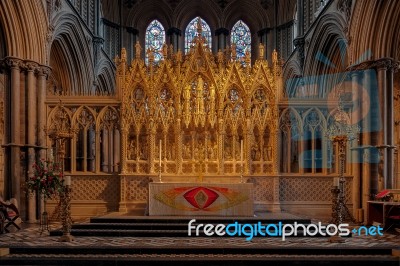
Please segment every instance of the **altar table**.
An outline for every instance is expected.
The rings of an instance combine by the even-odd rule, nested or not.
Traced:
[[[229,216],[233,217],[240,216],[254,216],[253,197],[253,184],[247,183],[218,184],[208,183],[149,183],[149,215],[194,216]]]

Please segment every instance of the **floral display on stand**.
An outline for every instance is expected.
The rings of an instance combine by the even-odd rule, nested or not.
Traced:
[[[26,184],[27,187],[30,192],[36,192],[44,197],[45,200],[51,198],[59,194],[64,189],[63,182],[63,173],[60,165],[52,161],[43,159],[33,164],[33,175],[29,179]]]

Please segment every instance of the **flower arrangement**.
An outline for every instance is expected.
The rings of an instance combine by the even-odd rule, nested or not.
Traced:
[[[33,176],[31,176],[26,184],[27,187],[30,192],[36,192],[43,195],[46,198],[51,198],[55,195],[62,191],[63,187],[63,174],[60,166],[54,162],[47,160],[42,159],[37,162],[33,164]]]
[[[384,190],[379,193],[375,195],[375,199],[377,200],[384,201],[391,201],[393,200],[393,196],[391,192],[389,191],[391,190]]]

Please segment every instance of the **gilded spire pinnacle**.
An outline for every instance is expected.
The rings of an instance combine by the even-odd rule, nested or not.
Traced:
[[[202,26],[200,17],[198,17],[197,22],[197,30],[198,36],[201,36],[202,32]]]

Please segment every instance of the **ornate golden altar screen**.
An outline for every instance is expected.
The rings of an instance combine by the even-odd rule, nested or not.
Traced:
[[[185,177],[206,176],[240,176],[242,164],[244,176],[274,174],[278,173],[278,109],[277,104],[278,92],[281,82],[281,71],[275,51],[273,55],[273,66],[269,68],[267,60],[257,59],[252,66],[249,53],[243,60],[236,60],[235,51],[229,53],[220,51],[214,56],[206,45],[203,37],[195,37],[190,53],[184,56],[180,51],[173,53],[173,49],[164,45],[163,58],[158,64],[154,64],[154,51],[147,51],[148,65],[140,56],[141,45],[136,44],[136,57],[128,67],[126,60],[126,50],[122,49],[121,58],[116,58],[117,72],[117,84],[121,106],[121,175],[156,175],[159,170],[159,144],[161,139],[161,169],[163,176]],[[263,58],[264,48],[262,44],[259,49],[259,58]],[[241,161],[241,143],[243,139],[243,161]]]

